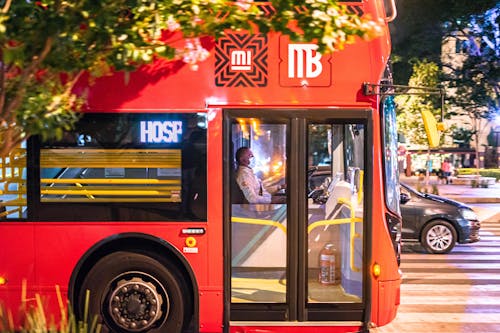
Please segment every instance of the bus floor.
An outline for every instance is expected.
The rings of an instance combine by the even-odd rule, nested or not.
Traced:
[[[286,303],[286,278],[256,278],[234,277],[231,279],[232,291],[231,298],[233,303]],[[310,280],[308,286],[308,303],[357,303],[361,302],[361,298],[355,295],[350,294],[345,291],[341,284],[329,285],[324,285],[315,280]]]

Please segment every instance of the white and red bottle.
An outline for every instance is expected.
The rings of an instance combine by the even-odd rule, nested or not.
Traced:
[[[336,264],[337,250],[333,244],[327,243],[320,252],[319,259],[320,272],[319,273],[319,282],[324,285],[331,285],[336,284]]]

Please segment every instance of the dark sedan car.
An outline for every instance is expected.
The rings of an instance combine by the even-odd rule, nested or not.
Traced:
[[[401,199],[400,204],[403,221],[402,230],[402,238],[404,242],[420,242],[425,249],[430,253],[442,254],[450,252],[457,242],[462,244],[476,242],[480,239],[479,235],[480,223],[474,212],[468,205],[436,195],[420,193],[406,184],[400,183]],[[316,167],[309,170],[309,197],[318,203],[324,203],[324,190],[328,185],[331,172],[329,167]]]
[[[420,193],[406,184],[401,184],[401,211],[403,219],[402,234],[402,240],[408,242],[413,241],[420,242],[423,247],[430,253],[442,254],[450,252],[458,241],[459,244],[477,242],[480,238],[479,233],[480,223],[476,215],[470,207],[462,203],[436,195]]]

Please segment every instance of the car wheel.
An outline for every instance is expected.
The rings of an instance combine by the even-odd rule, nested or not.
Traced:
[[[184,284],[174,266],[167,269],[160,261],[147,255],[131,252],[116,252],[104,257],[96,263],[84,278],[78,297],[80,317],[83,311],[88,311],[90,318],[97,316],[97,322],[103,325],[101,332],[181,332],[185,320],[186,304],[183,295]],[[86,290],[90,290],[90,299],[86,299]],[[88,308],[84,309],[84,303],[88,303]]]
[[[449,222],[440,220],[436,220],[431,222],[427,224],[423,230],[421,240],[422,245],[429,253],[438,254],[442,254],[449,253],[453,248],[457,240],[457,234],[455,229]]]

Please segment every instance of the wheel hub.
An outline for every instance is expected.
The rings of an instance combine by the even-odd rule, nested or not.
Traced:
[[[113,321],[121,328],[136,332],[148,329],[162,316],[162,306],[163,302],[162,295],[157,290],[156,286],[152,283],[146,281],[139,277],[135,277],[129,280],[121,280],[116,284],[116,288],[112,291],[109,302],[109,312]]]
[[[440,227],[436,227],[431,230],[431,232],[428,237],[429,240],[431,245],[436,249],[440,250],[444,249],[449,246],[449,245],[451,241],[451,232],[446,228]]]

